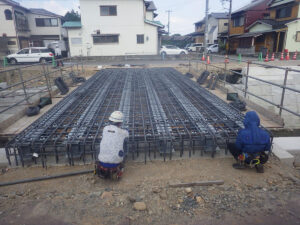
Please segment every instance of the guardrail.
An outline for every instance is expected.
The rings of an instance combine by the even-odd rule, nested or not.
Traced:
[[[224,86],[228,85],[242,92],[245,99],[249,95],[259,99],[276,107],[280,110],[278,114],[281,116],[283,111],[288,112],[300,118],[300,114],[297,112],[288,108],[284,107],[284,103],[286,91],[287,90],[291,91],[295,93],[300,93],[300,90],[295,88],[289,87],[287,85],[287,80],[288,76],[291,71],[300,73],[300,70],[295,69],[288,67],[283,67],[271,65],[263,64],[264,63],[255,62],[251,60],[242,60],[228,57],[229,61],[233,61],[246,63],[247,71],[246,69],[246,74],[235,71],[228,68],[228,62],[224,62],[224,67],[219,65],[209,64],[205,61],[197,60],[189,60],[189,67],[192,67],[192,62],[195,62],[197,65],[197,69],[199,64],[205,65],[207,71],[209,67],[213,67],[225,71],[225,76],[222,80]],[[269,85],[274,86],[281,88],[281,95],[280,104],[276,104],[276,103],[258,95],[254,93],[248,91],[248,85],[249,79],[253,79]],[[254,65],[262,67],[274,68],[284,70],[284,74],[282,84],[278,84],[273,82],[249,75],[249,69],[251,65]],[[245,78],[244,88],[240,88],[235,85],[228,82],[226,80],[226,72],[228,72],[239,75]],[[210,57],[219,58],[225,59],[225,57],[220,55],[208,54]]]
[[[262,64],[264,63],[255,62],[255,60],[242,60],[234,58],[228,58],[230,61],[243,62],[247,68],[246,74],[235,71],[228,68],[228,63],[223,62],[223,66],[208,63],[200,60],[202,54],[197,55],[189,55],[183,59],[180,59],[189,62],[189,67],[191,68],[193,63],[205,65],[206,71],[210,66],[225,71],[225,77],[221,81],[224,85],[228,85],[242,92],[245,99],[248,95],[252,96],[276,107],[279,109],[279,115],[281,116],[283,111],[288,112],[298,117],[300,117],[299,113],[284,106],[284,102],[286,93],[286,90],[296,93],[300,93],[299,89],[288,87],[287,84],[288,74],[292,71],[300,73],[300,70],[293,69],[288,67],[284,67]],[[68,79],[63,73],[63,69],[61,67],[55,68],[49,63],[44,64],[37,64],[25,66],[19,66],[15,68],[10,68],[0,72],[0,82],[7,73],[13,73],[15,78],[18,77],[18,81],[9,85],[5,88],[0,90],[0,98],[11,96],[16,96],[15,92],[20,96],[24,96],[24,98],[13,104],[6,107],[0,107],[0,114],[16,106],[24,103],[26,104],[30,104],[30,98],[38,94],[46,92],[51,96],[52,90],[52,78],[56,77],[55,73],[58,73],[58,75]],[[266,84],[281,88],[281,95],[280,104],[275,103],[248,90],[248,82],[250,78]],[[280,84],[249,75],[249,69],[251,65],[256,65],[262,67],[274,68],[286,71],[285,72],[283,78],[282,84]],[[72,71],[79,71],[81,66],[81,70],[83,73],[83,62],[82,58],[74,59],[76,58],[67,58],[69,59],[57,60],[59,61],[63,61],[65,64],[64,70],[68,68]],[[242,76],[245,80],[244,87],[240,88],[226,81],[226,72],[228,72]],[[33,93],[28,93],[29,85],[41,81],[46,84],[42,86],[47,88],[46,89]],[[40,67],[40,72],[35,76],[27,78],[23,71],[30,68],[37,68]],[[211,57],[224,60],[224,56],[211,54],[207,54]],[[20,94],[20,90],[22,90],[23,94]],[[3,94],[6,90],[7,93]]]
[[[0,82],[6,82],[7,86],[0,89],[0,98],[8,100],[6,105],[0,104],[0,113],[1,114],[19,105],[30,105],[33,97],[48,92],[49,97],[51,97],[53,92],[54,81],[53,80],[57,77],[61,76],[63,79],[67,80],[71,79],[67,74],[71,72],[80,73],[84,72],[83,60],[80,58],[68,58],[56,60],[56,65],[58,65],[62,62],[65,66],[55,66],[50,62],[44,63],[40,63],[28,65],[22,65],[10,66],[3,70],[0,70]]]

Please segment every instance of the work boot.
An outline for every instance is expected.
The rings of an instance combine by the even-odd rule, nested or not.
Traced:
[[[264,168],[262,164],[257,164],[259,165],[255,165],[255,166],[257,173],[264,173]]]
[[[244,164],[236,163],[235,162],[232,166],[234,167],[232,168],[238,169],[242,169],[246,168]]]

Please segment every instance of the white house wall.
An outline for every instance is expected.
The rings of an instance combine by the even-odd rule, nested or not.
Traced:
[[[249,29],[249,32],[260,32],[265,31],[272,30],[272,26],[264,24],[257,24],[255,25]]]
[[[300,44],[299,40],[297,43],[296,38],[296,33],[300,31],[300,20],[293,22],[289,24],[288,25],[288,29],[286,37],[286,44],[285,48],[289,50],[290,52],[294,52],[296,51],[300,52]]]
[[[18,45],[18,41],[16,37],[16,33],[14,21],[14,17],[13,16],[13,20],[6,20],[4,12],[7,9],[11,10],[13,14],[13,9],[11,6],[7,5],[5,5],[1,0],[0,2],[0,19],[1,23],[0,28],[0,35],[6,34],[7,36],[7,38],[10,43],[14,42],[16,44],[12,45],[9,45],[7,46],[10,53],[14,53],[19,50]]]
[[[218,32],[218,20],[216,18],[212,17],[210,17],[208,21],[208,43],[213,44],[214,44],[214,40],[217,40]],[[213,26],[217,26],[216,27],[213,33],[210,33],[210,31]]]
[[[227,32],[228,30],[228,25],[226,27],[225,24],[226,23],[228,24],[228,19],[218,19],[218,32],[220,33]]]
[[[4,5],[3,2],[0,1],[0,19],[1,23],[0,28],[0,33],[1,37],[4,33],[9,37],[15,37],[16,35],[15,27],[14,22],[14,20],[6,20],[4,12],[7,9],[13,12],[13,11],[12,7],[8,5]]]
[[[147,11],[146,14],[146,19],[152,21],[154,19],[153,12],[151,11]]]
[[[143,55],[150,55],[157,54],[158,48],[158,34],[156,26],[146,24],[144,21],[145,17],[144,10],[144,0],[139,0],[81,0],[80,2],[82,21],[82,26],[81,30],[82,36],[82,51],[84,55],[95,56],[113,56],[130,54]],[[93,44],[92,34],[96,34],[96,30],[100,30],[101,34],[119,34],[119,43],[99,44]],[[117,16],[100,16],[100,5],[117,5]],[[144,44],[137,44],[137,34],[144,34]],[[78,52],[78,46],[75,50],[71,50],[72,53]],[[73,35],[73,31],[69,30],[69,36]]]
[[[87,54],[87,47],[85,43],[83,43],[82,36],[82,30],[80,29],[69,29],[68,32],[69,41],[70,55],[71,57],[76,56],[86,56]],[[81,44],[74,44],[72,43],[72,39],[75,39],[73,38],[80,39],[81,39]]]

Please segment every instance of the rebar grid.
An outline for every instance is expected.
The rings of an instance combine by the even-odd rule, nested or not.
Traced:
[[[39,157],[35,163],[41,162],[44,167],[51,156],[57,163],[63,159],[67,159],[70,165],[74,165],[75,160],[94,160],[97,156],[103,128],[109,124],[108,118],[114,110],[121,110],[124,114],[124,122],[123,127],[129,130],[130,136],[126,143],[126,156],[134,159],[142,157],[145,162],[154,158],[161,157],[165,160],[174,156],[183,156],[186,151],[190,157],[198,151],[202,156],[206,151],[213,155],[219,148],[226,148],[227,141],[234,140],[239,129],[243,127],[242,123],[243,115],[220,99],[192,81],[182,75],[173,68],[154,68],[150,69],[108,69],[100,71],[70,94],[11,141],[5,148],[10,165],[13,158],[17,166],[20,161],[23,166],[27,161],[32,159],[33,153],[38,153]]]

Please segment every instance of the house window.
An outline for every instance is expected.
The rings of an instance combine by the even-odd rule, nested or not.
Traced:
[[[82,44],[82,38],[71,38],[71,44],[74,45],[78,45]]]
[[[100,6],[100,15],[103,16],[117,16],[117,6]]]
[[[297,31],[296,36],[296,41],[299,42],[300,42],[300,31]]]
[[[228,26],[228,23],[224,23],[224,26]]]
[[[144,44],[144,35],[137,35],[137,44]]]
[[[57,28],[58,24],[58,20],[56,19],[51,19],[51,26],[56,26]]]
[[[292,16],[291,15],[292,9],[291,5],[290,7],[281,8],[276,10],[276,18],[284,18]]]
[[[233,27],[237,27],[245,25],[244,24],[244,17],[243,16],[241,17],[237,17],[233,19]]]
[[[35,19],[36,23],[36,26],[39,27],[57,27],[58,25],[58,21],[55,17],[55,19],[45,18],[37,18]]]
[[[11,10],[8,9],[7,8],[4,12],[6,20],[12,20],[12,14]]]
[[[9,41],[8,40],[7,45],[16,45],[16,41]]]
[[[27,31],[29,30],[29,26],[28,23],[27,18],[24,14],[24,13],[18,11],[14,11],[15,16],[16,26],[18,31]]]
[[[93,36],[93,43],[96,44],[114,43],[118,43],[119,41],[119,35],[101,35],[97,36]]]
[[[257,37],[256,37],[255,41],[257,42],[255,43],[264,43],[265,39],[265,35],[261,35]]]
[[[264,13],[263,16],[264,19],[269,19],[270,18],[270,14],[268,13]]]

